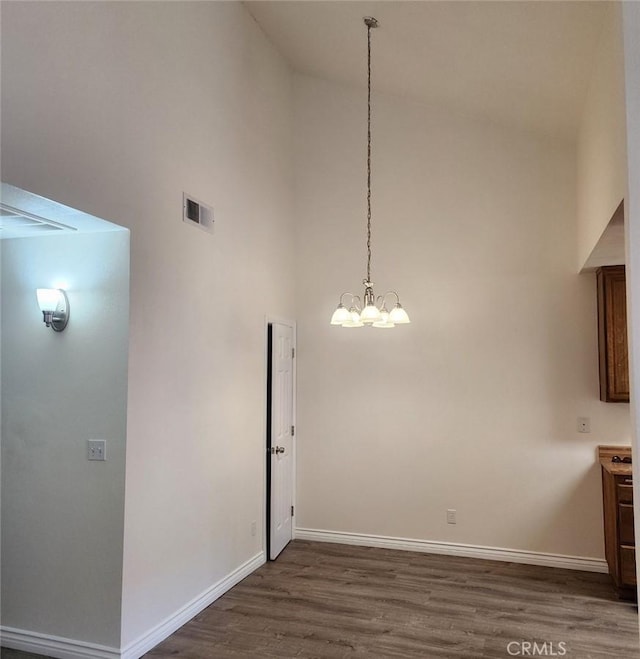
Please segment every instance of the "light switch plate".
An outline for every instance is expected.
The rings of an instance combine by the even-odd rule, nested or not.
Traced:
[[[93,461],[106,461],[106,440],[101,440],[91,439],[87,441],[88,455],[88,460]]]

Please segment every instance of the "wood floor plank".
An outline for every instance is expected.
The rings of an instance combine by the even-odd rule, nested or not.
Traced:
[[[179,659],[286,658],[358,659],[366,657],[418,657],[430,659],[497,659],[510,656],[506,646],[514,642],[547,643],[547,652],[563,643],[569,659],[640,659],[637,607],[617,599],[607,575],[498,562],[294,540],[277,560],[261,567],[148,654],[149,659],[175,657]]]

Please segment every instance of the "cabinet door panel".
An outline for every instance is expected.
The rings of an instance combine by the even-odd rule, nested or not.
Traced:
[[[625,482],[632,479],[626,479],[622,483],[618,483],[617,488],[618,501],[622,503],[626,503],[633,504],[633,486],[631,482],[629,483]]]
[[[621,544],[633,546],[635,543],[633,505],[620,503],[618,508],[619,520],[619,540]]]
[[[600,399],[607,402],[629,402],[629,389],[626,298],[625,266],[608,266],[597,269],[598,298],[599,357],[600,377]]]
[[[635,551],[634,547],[620,546],[620,571],[621,581],[623,586],[636,586],[635,556]]]

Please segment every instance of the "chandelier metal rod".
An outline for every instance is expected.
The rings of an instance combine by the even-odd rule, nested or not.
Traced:
[[[366,17],[364,20],[367,27],[367,275],[364,283],[367,284],[371,282],[371,260],[372,256],[371,243],[371,219],[372,215],[371,208],[371,147],[372,143],[371,134],[371,29],[378,27],[378,21],[372,17]]]

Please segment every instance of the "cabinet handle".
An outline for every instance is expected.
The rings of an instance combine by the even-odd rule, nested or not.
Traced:
[[[624,481],[625,484],[632,484],[633,482],[632,478],[625,478]]]

